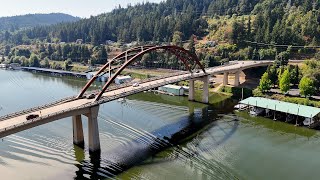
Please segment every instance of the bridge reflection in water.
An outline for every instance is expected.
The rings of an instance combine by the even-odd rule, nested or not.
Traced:
[[[216,120],[219,119],[217,109],[213,106],[205,106],[202,108],[193,110],[190,114],[182,117],[177,121],[164,126],[151,132],[144,131],[122,123],[120,123],[110,119],[107,114],[100,112],[99,118],[115,126],[128,130],[138,137],[123,145],[119,145],[105,152],[99,153],[91,153],[89,159],[85,161],[85,153],[82,149],[75,146],[75,155],[79,164],[74,165],[78,168],[75,179],[99,179],[116,177],[118,175],[132,167],[138,165],[143,165],[155,163],[160,163],[166,161],[174,161],[179,159],[179,161],[187,161],[191,160],[194,164],[198,164],[200,170],[204,165],[207,168],[215,168],[219,171],[217,167],[211,164],[200,154],[196,150],[188,148],[184,143],[184,142],[192,137],[198,136],[209,128],[212,128],[216,126]],[[224,133],[224,137],[221,137],[213,143],[211,148],[215,148],[220,145],[221,145],[234,133],[239,123],[230,119],[228,128],[224,129],[218,126],[217,127]],[[156,157],[158,153],[168,148],[170,152],[159,162]],[[178,107],[166,105],[165,109],[176,108]],[[207,176],[211,177],[214,175],[212,174]],[[200,153],[203,153],[207,150],[204,150]]]

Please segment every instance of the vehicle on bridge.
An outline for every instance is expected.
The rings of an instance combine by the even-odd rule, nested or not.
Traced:
[[[135,83],[131,86],[136,87],[140,86],[139,85],[139,83]]]
[[[26,118],[27,120],[31,120],[39,117],[39,115],[37,114],[29,114],[31,115],[27,115]]]
[[[86,96],[87,99],[91,99],[95,98],[96,95],[95,94],[91,94]]]

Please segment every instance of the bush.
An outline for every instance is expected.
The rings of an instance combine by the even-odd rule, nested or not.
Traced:
[[[232,97],[237,98],[241,98],[242,96],[242,88],[236,87],[226,86],[224,86],[218,91],[222,92],[232,94]],[[243,98],[246,98],[252,96],[252,90],[247,88],[243,88]]]

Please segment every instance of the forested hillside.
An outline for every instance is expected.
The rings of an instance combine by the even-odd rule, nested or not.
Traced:
[[[188,39],[193,34],[201,36],[207,28],[207,24],[206,20],[203,16],[218,14],[220,15],[238,13],[236,14],[246,14],[251,12],[258,0],[249,1],[245,0],[218,0],[214,1],[210,0],[169,0],[160,4],[148,3],[142,4],[125,8],[120,7],[109,13],[72,23],[65,23],[50,27],[39,27],[13,35],[5,39],[17,44],[28,43],[28,39],[47,39],[49,42],[56,38],[64,42],[73,42],[77,39],[83,39],[86,43],[90,42],[94,44],[104,43],[107,40],[131,42],[135,40],[146,41],[169,41],[175,31],[179,31],[183,33],[184,39]]]
[[[37,39],[49,41],[58,40],[65,42],[73,42],[78,39],[82,39],[87,43],[91,43],[95,45],[103,43],[107,40],[130,42],[133,41],[160,41],[164,42],[172,40],[173,33],[177,31],[181,32],[183,39],[188,39],[193,34],[198,36],[202,36],[206,35],[208,28],[208,19],[213,17],[227,15],[232,16],[251,15],[251,24],[244,22],[235,23],[234,30],[239,32],[239,36],[235,35],[236,41],[249,40],[254,40],[260,42],[288,43],[293,44],[307,45],[313,43],[318,43],[320,25],[319,0],[213,0],[168,0],[159,4],[149,3],[145,3],[125,8],[120,7],[108,13],[71,23],[64,23],[47,27],[40,27],[20,32],[16,34],[2,35],[0,39],[17,44],[28,44],[32,40]]]
[[[81,18],[74,17],[70,15],[59,13],[53,13],[49,14],[32,14],[24,15],[9,17],[1,17],[0,20],[0,31],[6,30],[9,31],[13,32],[22,28],[28,28],[43,25],[50,25],[59,23],[64,22],[73,22],[78,20]]]

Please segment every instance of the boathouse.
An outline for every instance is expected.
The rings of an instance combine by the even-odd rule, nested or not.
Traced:
[[[183,96],[184,94],[184,88],[180,86],[174,85],[166,85],[164,86],[159,88],[159,90],[169,94],[172,94],[176,96]]]
[[[262,108],[266,110],[271,110],[277,112],[279,112],[296,116],[299,116],[305,118],[315,119],[320,119],[320,108],[302,105],[291,103],[275,100],[265,98],[257,97],[250,97],[246,99],[245,99],[240,102],[240,104],[246,105],[254,107]]]

